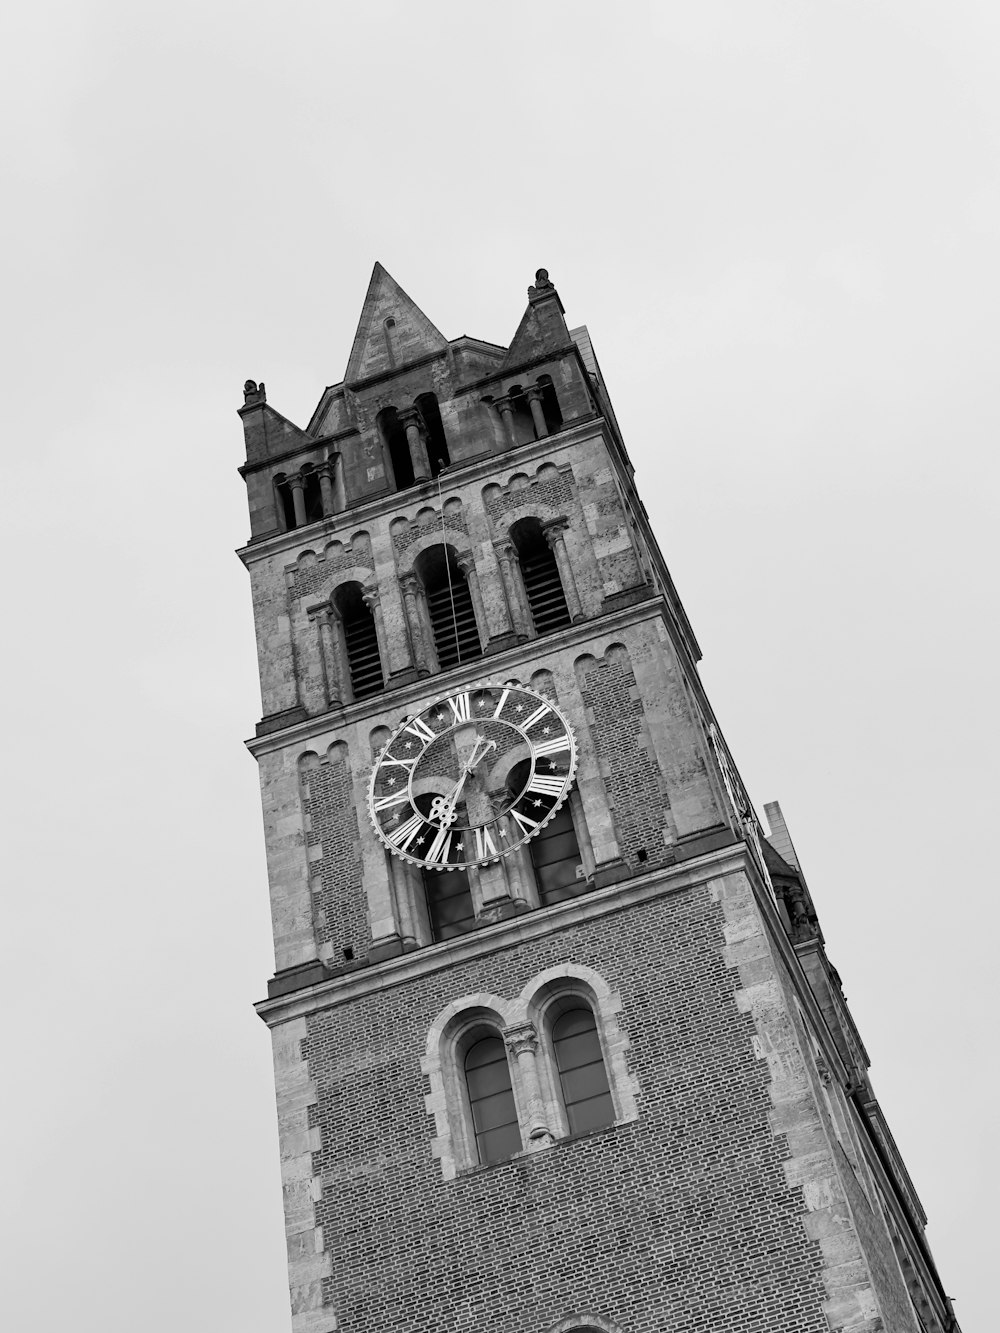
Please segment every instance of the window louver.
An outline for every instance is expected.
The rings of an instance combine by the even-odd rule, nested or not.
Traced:
[[[446,584],[427,593],[427,603],[440,670],[445,670],[459,663],[481,657],[482,653],[471,594],[465,580],[460,575],[453,579],[451,589]],[[454,600],[454,616],[452,610],[452,596]]]
[[[375,624],[372,616],[363,603],[344,615],[343,626],[354,700],[361,700],[383,690],[383,679]]]
[[[542,544],[521,556],[521,567],[523,580],[534,625],[538,634],[543,634],[570,624],[571,620],[554,555],[547,545]]]

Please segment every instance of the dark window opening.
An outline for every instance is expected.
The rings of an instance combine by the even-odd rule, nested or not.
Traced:
[[[435,942],[450,939],[474,929],[477,924],[467,871],[449,870],[439,871],[424,869],[422,873],[432,937]]]
[[[405,429],[395,407],[387,407],[378,414],[377,423],[382,438],[388,450],[396,489],[403,490],[413,486],[415,480],[412,460]]]
[[[351,583],[339,588],[335,596],[337,607],[341,615],[353,697],[356,701],[367,698],[383,689],[384,683],[375,621],[370,608],[365,604],[359,583]]]
[[[513,422],[516,440],[518,444],[533,442],[537,436],[531,411],[521,385],[514,385],[509,392],[510,401],[513,409]]]
[[[450,547],[437,546],[423,553],[418,562],[419,570],[423,583],[439,669],[446,670],[460,663],[482,657],[482,649],[470,589]]]
[[[527,845],[541,905],[548,906],[576,896],[584,886],[580,873],[582,858],[571,810],[567,801],[558,812]],[[507,786],[512,799],[522,791],[530,775],[530,761],[526,760],[514,766],[508,776]]]
[[[482,1037],[470,1047],[465,1058],[465,1075],[479,1161],[484,1164],[507,1159],[521,1150],[521,1137],[511,1085],[510,1071],[504,1041],[498,1036]]]
[[[550,376],[543,375],[538,378],[538,384],[542,386],[541,403],[543,414],[549,433],[555,433],[563,427],[563,418],[554,386]]]
[[[511,532],[518,554],[524,586],[535,630],[540,635],[570,624],[571,620],[555,557],[545,538],[538,519],[526,519],[515,525]]]
[[[420,412],[424,424],[426,436],[426,444],[432,478],[436,476],[450,463],[450,458],[442,420],[436,396],[432,393],[424,393],[416,398],[415,403]]]
[[[581,1133],[614,1123],[614,1110],[594,1015],[589,1008],[579,1004],[562,1012],[552,1025],[551,1036],[563,1100],[571,1133]]]
[[[303,496],[305,511],[305,523],[309,524],[324,518],[320,480],[310,465],[305,465],[302,470],[303,480]]]
[[[296,528],[293,500],[290,487],[284,474],[278,473],[274,479],[281,511],[280,516],[283,521],[284,530],[291,531]]]

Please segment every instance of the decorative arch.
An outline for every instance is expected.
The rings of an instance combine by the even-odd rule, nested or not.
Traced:
[[[623,1333],[621,1326],[602,1316],[591,1313],[576,1312],[568,1315],[548,1327],[544,1333]]]

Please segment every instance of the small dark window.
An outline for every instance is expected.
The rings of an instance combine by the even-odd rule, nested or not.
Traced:
[[[580,1133],[612,1124],[614,1120],[614,1110],[594,1016],[588,1007],[581,1005],[562,1012],[552,1026],[551,1035],[562,1095],[571,1133]]]
[[[444,670],[456,665],[482,656],[482,648],[470,589],[450,547],[436,546],[423,553],[419,560],[419,571],[423,582],[439,669]]]
[[[533,442],[537,437],[531,410],[521,385],[514,385],[509,392],[510,401],[513,409],[513,422],[516,440],[518,444]]]
[[[467,872],[460,870],[437,871],[425,869],[422,873],[432,935],[435,942],[449,939],[473,929],[476,924],[475,912]]]
[[[563,419],[555,389],[550,376],[544,374],[538,378],[538,384],[542,386],[541,403],[543,414],[549,434],[559,431],[563,425]]]
[[[341,616],[353,696],[356,701],[366,698],[384,689],[384,682],[377,633],[372,612],[364,601],[360,585],[355,582],[343,586],[336,592],[336,604]]]
[[[306,525],[321,520],[323,516],[322,494],[318,477],[309,464],[302,468],[303,482],[303,495]]]
[[[274,480],[280,508],[280,516],[283,522],[283,529],[290,532],[296,528],[293,500],[290,487],[283,473],[279,473],[275,476]]]
[[[420,412],[425,427],[426,445],[432,478],[436,477],[444,467],[448,466],[450,459],[442,421],[437,399],[433,393],[426,393],[416,397],[415,404]]]
[[[547,542],[537,519],[526,519],[515,525],[511,533],[518,554],[523,582],[536,633],[541,635],[570,624],[571,620],[555,557]]]
[[[403,490],[413,486],[415,481],[413,465],[405,428],[399,418],[396,407],[387,407],[378,414],[377,421],[378,428],[389,453],[396,489]]]
[[[465,1074],[479,1160],[482,1164],[504,1160],[521,1150],[521,1138],[511,1084],[510,1070],[503,1040],[497,1036],[488,1036],[480,1039],[471,1046],[465,1057]]]

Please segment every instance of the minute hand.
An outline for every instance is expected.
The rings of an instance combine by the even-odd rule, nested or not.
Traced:
[[[496,742],[492,740],[483,741],[481,737],[477,742],[472,754],[464,766],[461,774],[455,786],[446,798],[447,804],[446,808],[449,812],[453,812],[465,783],[472,770],[481,760],[489,750],[496,748]],[[482,742],[484,748],[480,751],[479,747]]]

